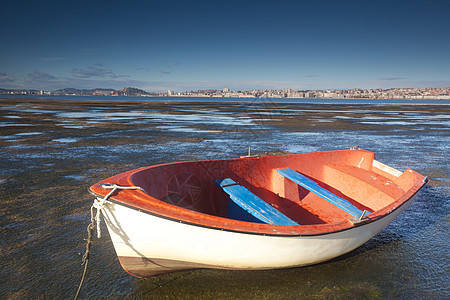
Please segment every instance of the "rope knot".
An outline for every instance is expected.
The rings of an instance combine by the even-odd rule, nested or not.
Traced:
[[[94,201],[92,206],[91,209],[91,223],[92,225],[96,224],[97,230],[97,237],[101,239],[100,217],[105,204],[106,200],[105,198],[101,198],[97,197]],[[94,209],[96,209],[95,218],[94,215]]]
[[[91,222],[92,224],[96,223],[97,227],[97,237],[100,238],[101,236],[100,221],[100,217],[107,201],[110,197],[112,195],[113,195],[116,190],[126,190],[137,189],[145,192],[145,190],[140,187],[136,186],[120,186],[119,184],[115,183],[106,183],[101,185],[104,189],[111,189],[111,191],[102,198],[100,197],[96,197],[91,208]],[[94,217],[94,208],[96,209],[95,219]]]

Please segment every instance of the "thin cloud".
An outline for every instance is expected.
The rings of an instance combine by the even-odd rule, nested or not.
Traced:
[[[121,89],[125,87],[130,86],[134,87],[141,88],[146,85],[146,82],[135,80],[118,78],[120,79],[111,78],[105,77],[107,78],[76,78],[73,77],[69,78],[64,78],[56,89],[63,87],[70,87],[91,89],[94,88],[106,88]]]
[[[378,80],[385,81],[395,81],[402,80],[406,80],[409,78],[403,77],[387,77],[385,78],[378,78]]]
[[[48,81],[55,80],[58,78],[48,73],[37,71],[39,70],[35,70],[31,73],[29,73],[27,74],[30,80],[33,81]]]
[[[165,70],[159,70],[160,74],[167,75],[168,75],[172,74],[174,69],[175,69],[182,64],[178,61],[174,61],[162,60],[163,64],[165,64],[165,66],[160,68],[162,68]]]
[[[45,57],[47,58],[42,58],[43,61],[46,61],[50,62],[55,61],[61,61],[65,59],[62,57]]]
[[[0,83],[7,83],[14,82],[16,80],[15,77],[4,72],[0,72]]]
[[[113,78],[128,77],[125,75],[118,75],[110,70],[91,66],[86,69],[80,69],[74,68],[71,73],[74,77],[87,79],[88,78]]]
[[[320,77],[320,75],[312,74],[310,75],[304,75],[301,77],[310,78],[315,78]]]
[[[163,63],[169,66],[178,66],[182,64],[180,62],[176,60],[176,61],[163,60],[162,63]]]
[[[55,76],[45,72],[42,72],[38,70],[35,70],[31,73],[27,73],[26,76],[25,80],[17,82],[17,85],[29,89],[46,89],[47,87],[56,86],[60,84],[60,79]]]
[[[95,54],[97,51],[96,49],[92,48],[79,48],[78,51],[81,55],[87,56],[91,56]]]

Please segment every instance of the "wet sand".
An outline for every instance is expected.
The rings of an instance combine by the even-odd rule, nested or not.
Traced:
[[[450,107],[443,105],[369,105],[277,103],[268,99],[234,103],[170,101],[116,102],[24,99],[0,99],[0,201],[0,224],[2,239],[0,246],[0,298],[71,298],[75,293],[83,269],[80,265],[92,197],[86,190],[91,184],[120,172],[144,166],[172,161],[238,157],[247,154],[249,145],[258,154],[291,153],[340,149],[356,146],[375,152],[378,160],[403,170],[409,167],[429,177],[431,181],[412,206],[387,228],[364,246],[331,262],[304,268],[269,271],[235,271],[195,270],[165,275],[149,279],[137,279],[124,272],[119,264],[105,227],[103,238],[94,242],[87,280],[81,294],[85,298],[112,298],[124,295],[140,298],[330,298],[358,297],[363,298],[449,298],[448,256],[449,204],[450,185],[448,155],[450,151]]]

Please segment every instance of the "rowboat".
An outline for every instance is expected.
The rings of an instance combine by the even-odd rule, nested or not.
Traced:
[[[240,158],[169,163],[140,168],[116,175],[91,186],[90,190],[96,197],[95,206],[102,215],[121,265],[129,274],[139,277],[149,277],[165,273],[188,269],[205,268],[244,270],[258,270],[297,267],[320,263],[338,257],[355,249],[373,237],[410,206],[419,191],[427,182],[427,178],[410,169],[401,172],[376,160],[374,153],[360,149],[269,156],[249,156]]]

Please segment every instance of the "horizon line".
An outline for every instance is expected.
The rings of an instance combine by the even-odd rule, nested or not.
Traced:
[[[275,88],[246,89],[233,90],[228,88],[211,88],[195,89],[180,91],[174,90],[170,88],[164,91],[148,91],[141,88],[131,86],[127,86],[120,89],[112,88],[99,87],[91,88],[82,88],[68,87],[60,88],[53,90],[42,89],[32,88],[0,88],[0,90],[10,91],[14,90],[27,91],[35,91],[54,92],[67,89],[71,89],[83,91],[107,90],[120,91],[127,89],[135,89],[143,91],[147,93],[165,93],[169,92],[184,93],[190,92],[211,91],[222,91],[229,90],[226,92],[235,92],[258,91],[282,91],[286,90],[297,91],[340,91],[363,90],[381,90],[404,89],[414,89],[418,90],[425,89],[450,89],[450,86],[432,87],[400,87],[380,88],[382,87],[374,88],[362,88],[358,87],[350,88],[332,88],[310,89],[295,89],[287,87],[275,89]]]

